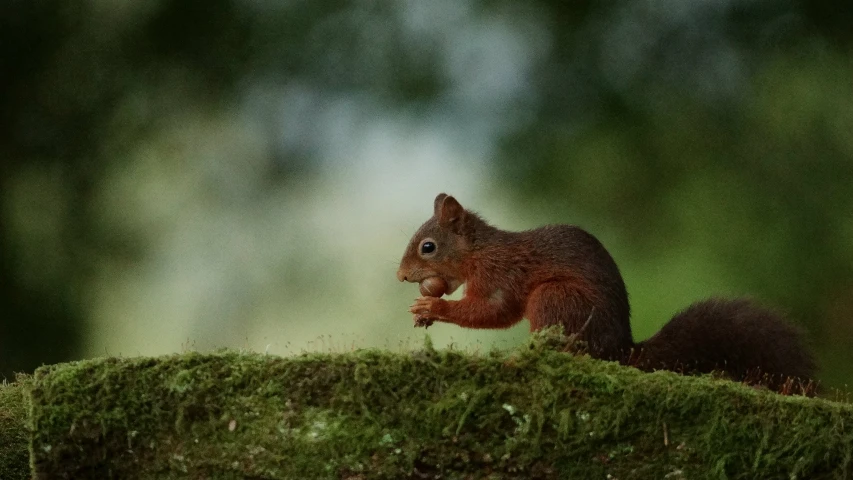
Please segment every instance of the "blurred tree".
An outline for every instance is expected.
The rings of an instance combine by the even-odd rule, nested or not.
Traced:
[[[56,209],[33,198],[23,198],[56,185],[45,185],[32,177],[29,185],[15,185],[28,171],[51,170],[78,177],[73,191],[63,192],[75,196],[84,196],[86,179],[73,166],[86,153],[79,136],[90,126],[79,117],[47,120],[51,113],[37,92],[40,77],[60,49],[70,29],[64,21],[59,2],[5,2],[0,10],[0,101],[0,203],[0,374],[9,379],[13,371],[29,370],[43,362],[53,362],[70,358],[79,353],[81,316],[75,305],[74,271],[60,237],[69,239],[81,233],[75,226],[75,220],[86,221],[84,213],[69,203],[61,218],[44,219],[42,209],[53,210],[47,215],[54,215]],[[22,245],[22,229],[32,233],[27,244]],[[56,120],[63,122],[66,131],[62,131]],[[53,198],[64,203],[71,198]]]

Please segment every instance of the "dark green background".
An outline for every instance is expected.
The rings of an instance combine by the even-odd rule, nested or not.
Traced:
[[[672,295],[681,278],[659,282],[654,269],[635,267],[695,257],[697,268],[711,266],[726,282],[711,286],[726,293],[747,293],[787,310],[815,344],[827,383],[842,387],[853,375],[853,122],[853,5],[807,1],[649,2],[480,1],[436,4],[416,35],[403,26],[411,2],[165,0],[157,2],[107,2],[7,1],[0,6],[0,368],[4,375],[86,355],[86,303],[99,258],[106,256],[132,265],[152,253],[143,237],[105,227],[96,210],[97,193],[116,168],[131,168],[133,146],[168,127],[188,107],[202,113],[229,110],[256,84],[298,81],[328,95],[365,96],[388,111],[446,118],[463,125],[486,123],[499,141],[486,162],[489,188],[541,221],[576,221],[599,233],[621,261],[633,259],[625,273],[630,288],[644,298]],[[448,68],[434,30],[452,32],[473,21],[482,25],[472,43],[488,38],[493,20],[521,25],[536,47],[521,96],[477,104],[477,91],[454,90],[460,77]],[[271,186],[323,175],[321,151],[295,148],[272,151],[275,167],[262,172]],[[51,179],[50,188],[10,193],[27,174]],[[634,319],[638,338],[650,334],[663,319]],[[257,135],[278,135],[257,121]],[[468,63],[501,61],[472,55]]]

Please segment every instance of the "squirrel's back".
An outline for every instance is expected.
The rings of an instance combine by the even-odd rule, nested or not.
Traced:
[[[608,251],[596,237],[579,227],[573,225],[555,224],[517,233],[505,232],[513,236],[518,247],[517,252],[524,252],[524,257],[518,259],[529,265],[536,265],[540,269],[557,275],[566,274],[582,277],[597,289],[614,290],[601,293],[611,298],[624,297],[627,308],[627,294],[621,274],[616,263]],[[625,315],[629,313],[626,308]]]

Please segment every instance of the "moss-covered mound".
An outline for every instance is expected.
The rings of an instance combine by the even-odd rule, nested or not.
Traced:
[[[404,355],[373,350],[339,354],[312,354],[294,358],[232,353],[205,355],[194,353],[155,358],[93,360],[42,368],[26,386],[31,404],[31,460],[36,478],[254,478],[276,479],[333,478],[578,478],[845,478],[853,475],[853,406],[823,400],[783,396],[721,380],[685,377],[663,372],[648,374],[609,363],[557,352],[540,339],[517,351],[479,355],[429,349]],[[3,392],[21,403],[21,390]]]

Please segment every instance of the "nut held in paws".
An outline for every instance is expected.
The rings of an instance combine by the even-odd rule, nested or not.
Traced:
[[[447,282],[443,279],[439,277],[429,277],[421,282],[419,289],[422,296],[440,297],[446,293],[448,288]]]

